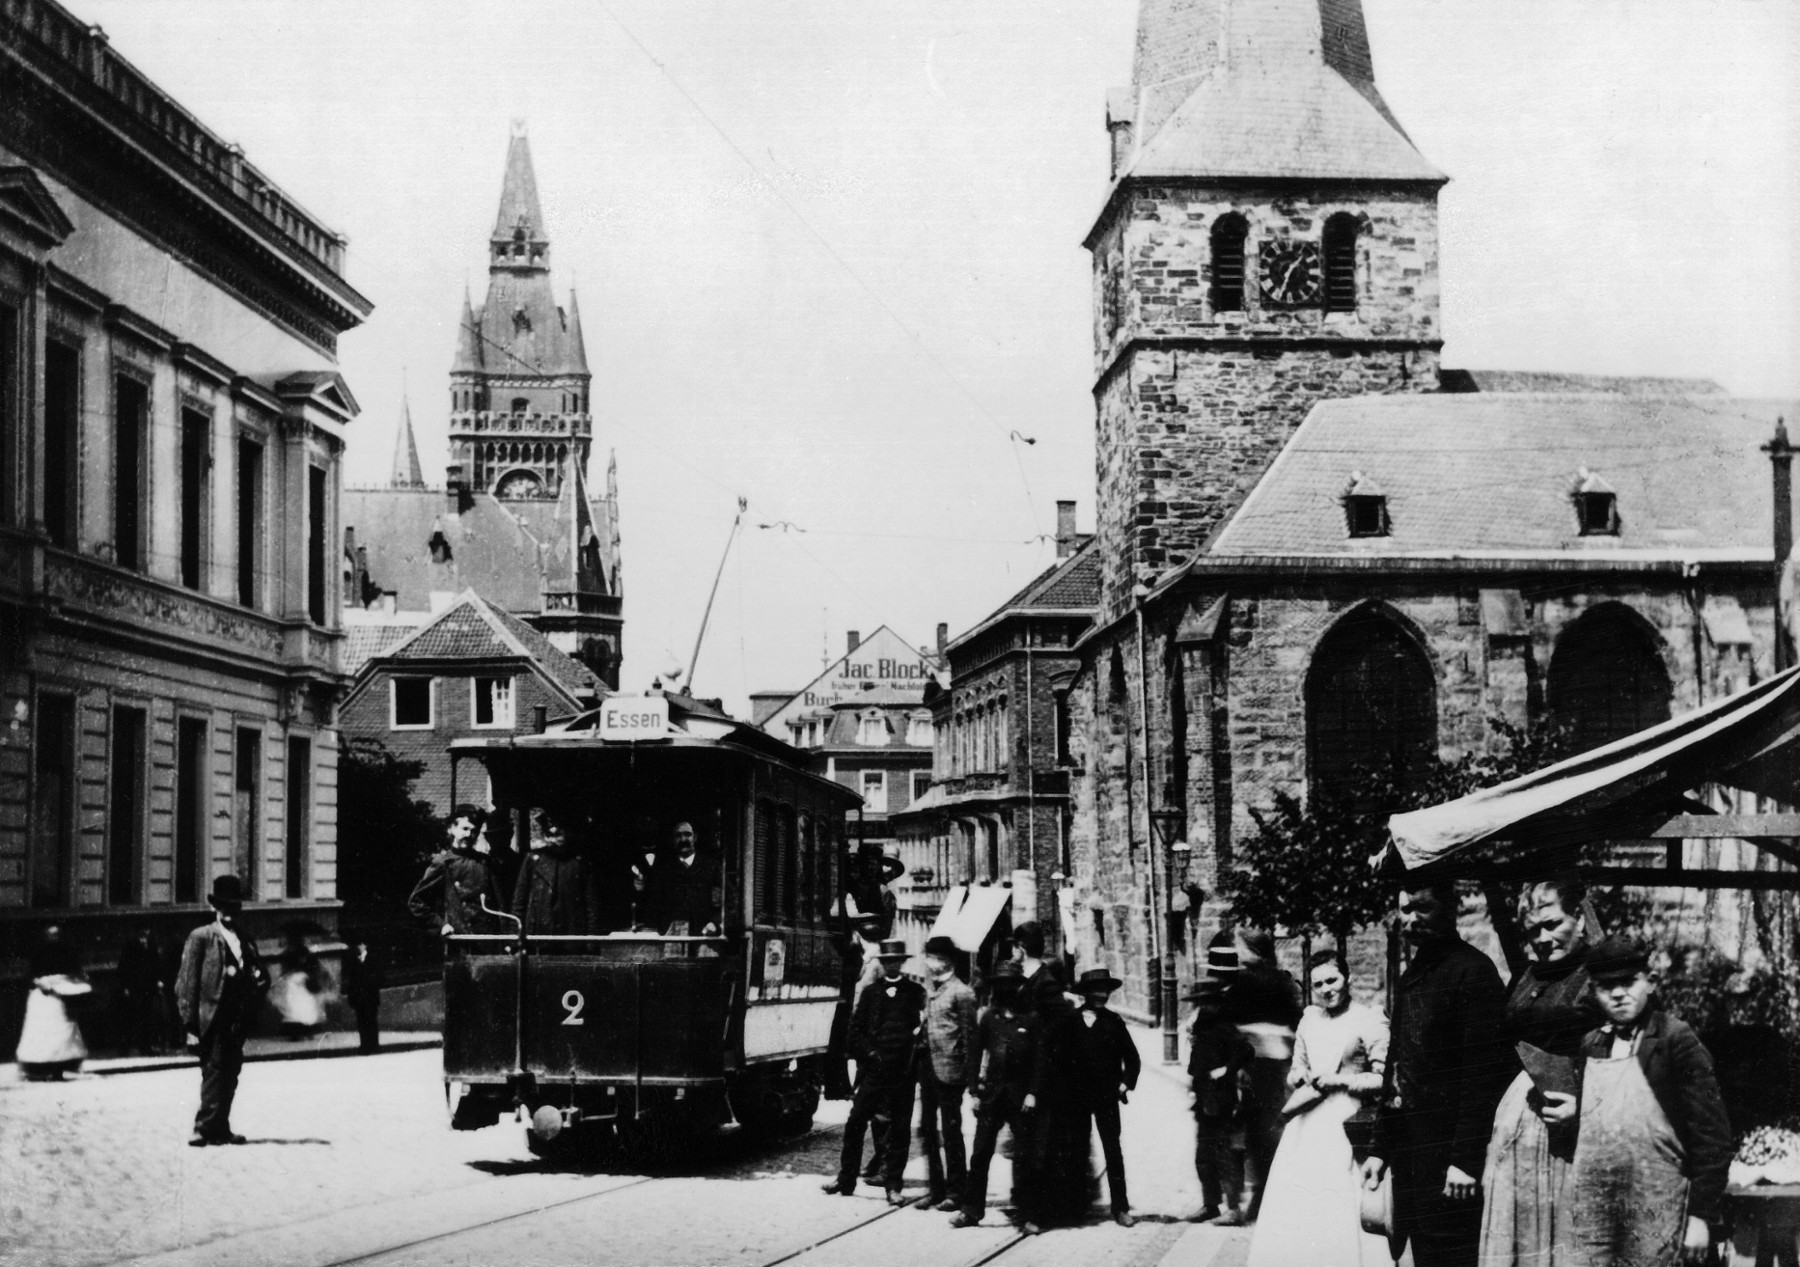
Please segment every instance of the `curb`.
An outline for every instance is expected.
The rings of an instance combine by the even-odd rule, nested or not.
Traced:
[[[199,1064],[197,1056],[183,1054],[179,1056],[132,1058],[120,1058],[115,1062],[85,1064],[81,1072],[92,1076],[103,1077],[133,1073],[195,1068]],[[355,1043],[343,1046],[315,1047],[303,1046],[293,1050],[278,1049],[253,1053],[245,1052],[244,1064],[355,1057],[365,1055]],[[422,1035],[418,1040],[384,1043],[378,1052],[368,1055],[383,1055],[442,1047],[441,1034]]]

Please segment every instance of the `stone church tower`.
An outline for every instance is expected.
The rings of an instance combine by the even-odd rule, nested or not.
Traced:
[[[550,242],[541,211],[527,136],[521,123],[515,125],[508,152],[500,203],[489,245],[489,283],[484,303],[477,312],[465,292],[451,381],[450,441],[453,483],[459,474],[472,491],[489,493],[503,501],[556,501],[571,478],[586,471],[591,441],[590,380],[578,307],[572,288],[567,311],[556,305],[550,282]]]
[[[1088,239],[1095,279],[1098,530],[1102,560],[1102,623],[1131,607],[1134,591],[1193,554],[1238,505],[1315,402],[1328,398],[1435,390],[1440,346],[1436,196],[1446,179],[1417,152],[1376,86],[1360,0],[1142,0],[1132,86],[1108,95],[1113,185]]]

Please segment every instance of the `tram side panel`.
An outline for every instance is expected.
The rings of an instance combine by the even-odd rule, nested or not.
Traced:
[[[443,1028],[444,1077],[472,1083],[506,1083],[516,1067],[515,1037],[518,1013],[518,960],[505,950],[491,951],[464,944],[465,938],[456,938],[444,965],[445,1017]]]

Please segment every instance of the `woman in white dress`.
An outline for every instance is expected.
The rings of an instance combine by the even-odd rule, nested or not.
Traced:
[[[1379,1010],[1351,1001],[1346,961],[1333,949],[1313,954],[1308,966],[1314,1001],[1300,1020],[1288,1085],[1291,1091],[1289,1118],[1271,1169],[1267,1189],[1249,1251],[1248,1267],[1385,1267],[1393,1262],[1385,1238],[1363,1232],[1361,1225],[1361,1178],[1344,1125],[1363,1103],[1380,1094],[1389,1041],[1389,1023]]]
[[[43,943],[29,961],[32,983],[15,1058],[23,1077],[32,1081],[57,1080],[78,1069],[88,1052],[79,1027],[70,1014],[65,1000],[88,994],[91,990],[74,950],[62,940],[60,927],[52,925],[45,930]]]

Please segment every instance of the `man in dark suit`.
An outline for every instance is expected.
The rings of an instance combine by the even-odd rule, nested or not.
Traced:
[[[1080,1009],[1062,1012],[1049,1021],[1046,1041],[1049,1051],[1047,1120],[1041,1125],[1049,1145],[1043,1156],[1053,1209],[1060,1222],[1076,1219],[1087,1205],[1090,1128],[1098,1128],[1105,1157],[1112,1216],[1121,1226],[1132,1226],[1121,1140],[1120,1106],[1137,1083],[1142,1061],[1124,1021],[1105,1006],[1110,996],[1122,983],[1103,968],[1083,971],[1074,989],[1083,999]]]
[[[919,983],[901,975],[901,967],[910,955],[903,940],[888,940],[880,943],[878,954],[884,977],[866,988],[855,1006],[848,1037],[849,1054],[857,1063],[857,1083],[845,1128],[838,1177],[824,1186],[825,1192],[850,1196],[856,1186],[864,1136],[872,1120],[887,1122],[887,1138],[883,1151],[883,1180],[889,1204],[902,1205],[902,1176],[905,1166],[912,1105],[913,1067],[917,1036],[922,1025],[927,995]]]
[[[673,834],[673,852],[662,855],[651,873],[651,902],[656,912],[655,925],[668,935],[709,936],[719,933],[722,898],[720,863],[716,856],[698,851],[696,833],[690,822],[676,823]]]
[[[1413,949],[1411,961],[1397,983],[1388,1070],[1391,1092],[1379,1109],[1364,1181],[1372,1186],[1392,1164],[1395,1234],[1411,1241],[1416,1267],[1472,1267],[1478,1257],[1481,1214],[1480,1183],[1495,1107],[1516,1066],[1499,1037],[1505,991],[1492,961],[1456,935],[1457,894],[1452,883],[1402,891],[1398,907],[1402,933]]]
[[[483,900],[495,910],[506,910],[497,873],[479,846],[486,812],[471,804],[458,804],[453,810],[446,830],[449,847],[433,857],[408,900],[408,910],[418,921],[438,928],[442,935],[497,932],[501,923],[483,909]]]
[[[988,977],[994,1003],[982,1013],[978,1028],[978,1077],[975,1091],[976,1125],[962,1210],[951,1218],[952,1228],[978,1226],[985,1216],[989,1167],[1003,1126],[1013,1135],[1013,1193],[1015,1226],[1027,1236],[1041,1231],[1043,1193],[1035,1160],[1039,1153],[1035,1120],[1047,1073],[1040,1012],[1019,1007],[1025,976],[1018,963],[1009,961],[998,964]]]
[[[270,982],[254,944],[235,927],[243,902],[242,885],[235,875],[216,876],[208,899],[215,911],[215,920],[190,932],[184,947],[176,988],[179,1017],[198,1050],[202,1078],[200,1106],[189,1145],[244,1144],[246,1138],[231,1131],[230,1116],[243,1060],[243,1047],[258,1000]]]

